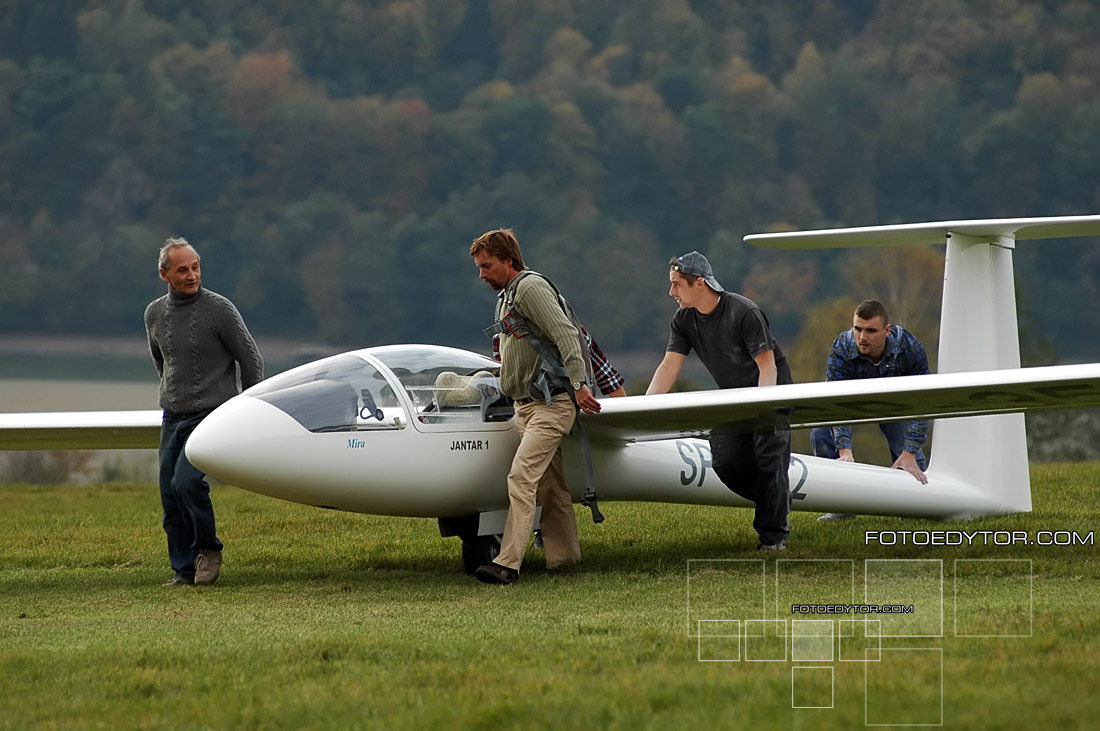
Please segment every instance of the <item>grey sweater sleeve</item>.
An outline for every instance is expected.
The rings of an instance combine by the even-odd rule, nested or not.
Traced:
[[[147,307],[144,314],[144,319],[146,328],[148,348],[154,364],[159,379],[163,377],[164,365],[164,358],[154,334],[154,330],[158,312],[163,308],[163,297],[150,303]]]
[[[221,320],[222,330],[220,335],[226,348],[238,365],[242,390],[246,390],[263,379],[263,360],[255,341],[246,326],[239,312],[232,302],[225,298],[226,317]]]

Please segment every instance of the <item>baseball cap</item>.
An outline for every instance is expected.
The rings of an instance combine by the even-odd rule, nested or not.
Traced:
[[[715,278],[710,264],[706,257],[697,251],[692,251],[677,258],[671,268],[681,273],[701,277],[710,288],[717,292],[723,292],[724,290]]]

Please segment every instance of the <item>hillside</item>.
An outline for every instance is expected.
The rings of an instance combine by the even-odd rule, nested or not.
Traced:
[[[477,347],[492,296],[475,278],[466,251],[471,239],[489,227],[515,226],[532,266],[553,276],[606,348],[649,351],[663,346],[669,313],[664,265],[669,256],[697,248],[711,256],[721,282],[762,302],[784,342],[793,343],[815,313],[838,298],[884,297],[868,279],[848,276],[859,262],[850,251],[794,257],[746,248],[740,237],[761,231],[964,218],[1095,213],[1100,205],[1100,7],[1081,0],[984,0],[970,3],[840,0],[775,3],[645,0],[625,4],[598,0],[417,0],[177,3],[160,0],[13,0],[0,13],[0,333],[141,335],[140,311],[161,289],[154,252],[168,234],[188,236],[204,256],[207,286],[234,299],[257,334],[345,345],[416,340]],[[1100,360],[1100,344],[1076,334],[1100,328],[1100,251],[1092,241],[1019,249],[1024,323],[1045,337],[1051,359]],[[926,296],[914,317],[934,314],[939,302]]]

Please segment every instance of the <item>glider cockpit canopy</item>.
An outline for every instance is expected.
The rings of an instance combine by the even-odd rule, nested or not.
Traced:
[[[401,428],[403,424],[415,421],[418,425],[466,425],[479,422],[507,422],[514,414],[510,402],[500,393],[499,364],[488,357],[448,347],[425,345],[394,345],[376,347],[334,356],[296,368],[268,379],[248,390],[245,395],[266,401],[288,414],[309,431],[319,433]]]

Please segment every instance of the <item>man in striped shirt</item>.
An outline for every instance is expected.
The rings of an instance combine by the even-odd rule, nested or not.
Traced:
[[[548,569],[565,566],[580,560],[580,548],[572,499],[564,480],[560,442],[573,426],[578,407],[588,413],[598,413],[601,407],[587,383],[578,333],[559,305],[557,294],[548,281],[540,276],[526,276],[516,283],[512,306],[559,352],[570,382],[553,388],[549,404],[531,391],[539,363],[539,353],[527,337],[517,337],[509,332],[500,333],[501,391],[514,400],[520,441],[508,475],[509,510],[498,558],[476,570],[475,577],[489,584],[512,584],[519,580],[519,572],[533,526],[536,502],[542,504],[541,530]],[[510,228],[488,231],[473,242],[469,250],[479,271],[479,278],[499,293],[495,320],[503,320],[509,286],[526,268],[518,242]]]

